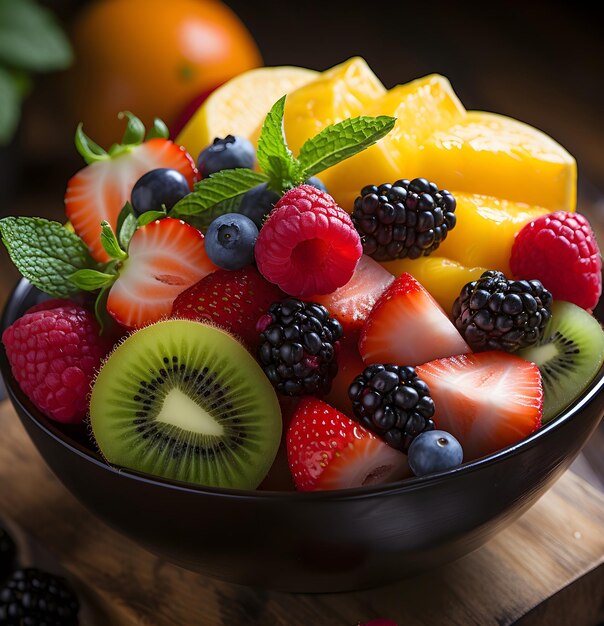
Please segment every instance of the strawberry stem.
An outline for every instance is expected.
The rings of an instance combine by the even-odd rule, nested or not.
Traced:
[[[130,112],[128,111],[123,111],[118,114],[118,118],[121,120],[127,117],[128,121],[122,140],[122,146],[129,146],[138,145],[143,142],[145,135],[145,127],[139,118]]]
[[[168,139],[169,137],[169,130],[167,126],[161,119],[156,117],[154,119],[153,126],[147,133],[145,140],[146,141],[157,138]]]
[[[77,127],[75,135],[75,144],[78,152],[87,164],[108,159],[109,157],[106,151],[97,144],[86,135],[83,130],[83,123],[80,122]]]

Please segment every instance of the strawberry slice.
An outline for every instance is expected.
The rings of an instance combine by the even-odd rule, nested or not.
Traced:
[[[289,466],[297,489],[303,491],[342,489],[380,484],[396,481],[410,475],[406,455],[390,447],[371,433],[329,405],[313,397],[304,397],[299,403],[287,433],[286,442]]]
[[[178,296],[175,301],[172,310],[172,316],[213,323],[239,337],[251,351],[257,348],[259,343],[259,333],[255,328],[260,317],[266,314],[270,305],[284,298],[285,294],[275,285],[266,281],[254,266],[249,266],[240,270],[233,271],[220,269],[205,278]]]
[[[352,277],[348,283],[327,295],[318,295],[307,299],[324,305],[332,316],[336,317],[343,327],[345,336],[360,332],[370,312],[381,295],[394,280],[394,276],[369,256],[363,254]]]
[[[65,196],[65,205],[67,217],[73,226],[76,234],[82,238],[89,248],[93,257],[101,263],[111,260],[100,243],[101,223],[105,219],[115,231],[118,216],[123,206],[129,200],[133,186],[141,176],[152,169],[161,168],[170,168],[178,170],[187,178],[191,189],[197,177],[197,169],[191,156],[181,147],[166,139],[155,138],[138,145],[124,147],[124,150],[91,163],[78,172],[69,180]]]
[[[150,223],[138,229],[134,234],[129,244],[128,257],[123,263],[117,279],[111,287],[107,302],[107,310],[118,323],[128,328],[139,328],[170,314],[173,302],[178,295],[216,269],[207,256],[203,241],[203,234],[181,220],[170,218],[165,218]]]
[[[409,273],[403,273],[383,293],[371,312],[362,330],[359,342],[359,348],[365,364],[386,363],[414,366],[434,359],[471,352],[469,347],[441,307],[428,292]]]
[[[537,429],[541,423],[543,393],[539,369],[536,365],[517,356],[506,352],[493,351],[449,357],[433,361],[416,367],[417,374],[429,387],[436,409],[433,419],[437,428],[450,432],[460,441],[464,451],[464,460],[471,460],[491,453],[519,441]]]
[[[338,370],[336,375],[332,382],[331,389],[323,399],[329,404],[346,415],[352,415],[352,403],[348,394],[348,390],[355,377],[363,372],[365,366],[358,349],[358,335],[349,335],[339,341],[336,351]]]

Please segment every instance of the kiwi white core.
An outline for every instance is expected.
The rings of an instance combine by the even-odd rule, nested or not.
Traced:
[[[207,411],[178,388],[174,388],[169,391],[165,397],[161,408],[155,420],[186,430],[204,435],[215,436],[220,436],[224,434],[224,429]]]

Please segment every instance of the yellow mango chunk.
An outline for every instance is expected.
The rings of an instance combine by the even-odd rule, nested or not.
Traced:
[[[423,176],[435,182],[440,188],[453,189],[494,196],[528,204],[545,207],[551,211],[561,210],[574,211],[576,207],[576,163],[574,158],[560,145],[544,133],[528,125],[508,117],[488,112],[471,111],[456,123],[447,128],[436,131],[423,145],[421,158]]]
[[[428,256],[415,259],[402,259],[381,263],[385,268],[397,277],[404,272],[410,273],[432,296],[450,316],[453,304],[465,284],[478,279],[486,269],[482,267],[467,267],[455,261],[439,256]]]
[[[385,88],[362,58],[355,57],[320,74],[317,79],[295,90],[289,94],[286,102],[284,118],[284,128],[289,147],[296,156],[304,142],[328,126],[348,118],[362,115],[373,102],[385,93]]]
[[[457,201],[456,216],[456,226],[449,232],[447,237],[440,245],[436,252],[439,256],[443,256],[456,261],[467,267],[480,267],[502,271],[506,276],[511,277],[509,260],[515,235],[526,223],[550,211],[545,208],[501,199],[483,195],[452,191]]]
[[[393,130],[375,145],[323,172],[319,175],[335,199],[344,209],[351,211],[355,199],[366,184],[392,183],[401,178],[412,178],[422,176],[421,146],[436,129],[448,127],[464,117],[466,112],[447,79],[442,76],[434,74],[413,81],[407,84],[395,86],[362,113],[371,116],[387,115],[396,117],[397,121]]]

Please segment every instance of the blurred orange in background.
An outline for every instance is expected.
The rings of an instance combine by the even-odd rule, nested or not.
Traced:
[[[154,117],[160,117],[171,127],[190,102],[241,72],[262,65],[261,55],[250,33],[231,9],[217,0],[97,0],[86,7],[74,21],[72,39],[75,52],[75,63],[68,76],[67,97],[73,116],[73,122],[82,121],[87,134],[103,146],[118,141],[123,130],[123,123],[118,121],[117,112],[124,110],[132,111],[150,127]]]

